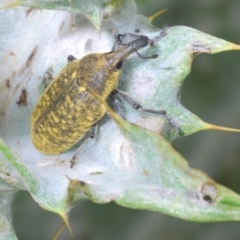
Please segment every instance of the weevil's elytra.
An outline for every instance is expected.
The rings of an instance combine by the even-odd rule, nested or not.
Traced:
[[[69,62],[52,82],[45,90],[34,108],[31,118],[31,135],[34,146],[41,152],[48,155],[59,154],[68,150],[83,138],[90,129],[103,117],[106,112],[106,101],[112,92],[117,89],[119,76],[121,72],[123,61],[131,54],[148,45],[151,40],[147,36],[133,34],[136,39],[127,44],[119,46],[117,49],[107,53],[97,53],[86,55],[82,59],[78,60],[71,55],[67,58]],[[118,91],[119,97],[131,104],[133,100],[122,93]],[[111,99],[115,99],[113,103],[117,110],[121,110],[119,104],[114,95]],[[138,109],[142,108],[138,103]],[[160,110],[159,114],[164,114]]]

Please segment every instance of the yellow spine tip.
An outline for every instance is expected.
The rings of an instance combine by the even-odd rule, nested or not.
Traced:
[[[66,226],[71,236],[74,237],[72,230],[68,221],[68,219],[67,214],[65,214],[61,215],[62,218],[64,223]]]
[[[232,46],[232,50],[240,50],[240,45],[238,45],[233,43],[231,44]]]
[[[227,131],[232,132],[240,132],[240,129],[231,128],[219,126],[210,124],[207,124],[206,129],[211,130]]]
[[[65,224],[63,221],[62,223],[54,235],[51,239],[52,240],[57,240],[58,239],[61,232],[62,232],[63,228],[65,225]]]
[[[167,11],[167,8],[166,8],[164,9],[163,9],[148,17],[149,22],[152,23],[154,19],[166,11]]]

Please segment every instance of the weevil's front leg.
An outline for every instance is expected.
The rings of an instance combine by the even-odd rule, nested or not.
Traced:
[[[115,51],[117,46],[120,45],[127,45],[123,43],[123,39],[127,37],[138,39],[141,35],[136,33],[139,33],[140,31],[141,30],[137,29],[136,28],[135,33],[132,33],[119,34],[115,36],[116,40],[116,41],[112,49],[112,51]],[[159,34],[154,40],[150,39],[149,40],[149,45],[152,46],[153,46],[155,41],[159,41],[160,40],[167,35],[168,25],[164,25],[164,26],[161,30]],[[150,58],[152,57],[148,57],[146,58]],[[140,57],[142,57],[141,54]]]
[[[124,101],[131,105],[134,109],[149,113],[158,114],[163,115],[166,119],[172,128],[176,128],[178,131],[180,135],[181,133],[181,131],[171,118],[171,117],[168,116],[166,111],[164,110],[156,110],[144,108],[136,101],[134,99],[127,95],[128,94],[117,89],[116,89],[111,93],[113,97],[114,96],[117,96],[123,100]]]
[[[89,132],[89,136],[88,137],[80,146],[76,151],[71,160],[70,161],[70,168],[73,168],[74,164],[75,166],[77,156],[81,151],[87,144],[91,139],[94,139],[97,133],[98,128],[96,123],[95,125],[93,125]]]
[[[128,45],[125,43],[123,43],[123,39],[127,37],[136,38],[136,39],[140,37],[141,35],[130,33],[126,33],[124,34],[119,34],[115,36],[116,41],[115,42],[112,48],[112,51],[116,51],[117,50],[119,46],[124,45]]]

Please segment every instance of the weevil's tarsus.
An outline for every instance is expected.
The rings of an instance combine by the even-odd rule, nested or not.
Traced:
[[[153,59],[159,57],[157,56],[159,55],[155,54],[151,56],[142,56],[140,53],[136,52],[139,57],[143,59]]]
[[[154,42],[158,41],[165,37],[167,35],[167,31],[169,27],[168,23],[167,25],[166,23],[161,30],[158,36],[154,38],[150,44],[152,47],[154,44]]]
[[[70,168],[73,168],[76,162],[77,156],[88,143],[90,140],[94,139],[97,133],[98,129],[98,125],[96,124],[90,129],[88,137],[79,147],[74,154],[71,160],[70,161]]]
[[[159,34],[159,35],[161,38],[166,36],[167,35],[167,31],[169,27],[169,25],[168,24],[164,24],[164,25]]]

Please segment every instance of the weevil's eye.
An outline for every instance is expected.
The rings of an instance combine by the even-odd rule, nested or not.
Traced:
[[[72,55],[69,55],[68,58],[68,62],[72,62],[73,61],[77,59]]]
[[[119,70],[121,70],[123,65],[123,61],[119,61],[116,65],[115,67]]]

